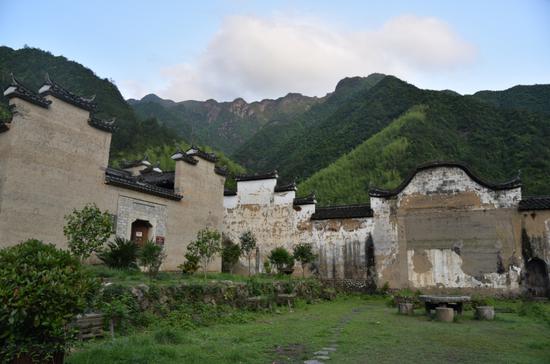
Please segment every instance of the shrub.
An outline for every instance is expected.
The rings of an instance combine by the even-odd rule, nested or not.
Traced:
[[[241,249],[239,245],[234,243],[228,238],[224,237],[223,241],[222,256],[222,270],[227,271],[230,273],[233,273],[233,269],[235,265],[238,261],[241,254]]]
[[[36,240],[29,240],[18,245],[0,250],[0,326],[1,350],[0,359],[7,362],[21,355],[28,355],[41,362],[49,360],[56,354],[68,350],[74,339],[74,333],[68,326],[76,315],[83,312],[99,288],[99,282],[82,269],[80,262],[65,251],[59,250],[53,245]]]
[[[277,247],[271,251],[268,258],[272,265],[274,265],[277,269],[278,273],[287,273],[293,268],[294,264],[294,257],[290,254],[288,250],[283,247]]]
[[[68,240],[69,249],[73,255],[77,256],[81,261],[87,258],[94,252],[99,252],[112,233],[112,223],[110,214],[107,212],[103,212],[94,204],[88,204],[81,210],[73,210],[73,212],[65,217],[66,222],[63,231]]]
[[[99,257],[108,267],[120,269],[130,269],[137,268],[137,264],[136,264],[139,251],[139,246],[133,241],[118,237],[117,236],[113,242],[109,242],[106,249],[98,255]]]
[[[181,269],[183,274],[192,274],[196,272],[199,268],[200,257],[193,252],[192,251],[188,251],[184,256],[186,260],[185,261],[184,263],[177,266]]]
[[[250,231],[246,231],[239,238],[240,242],[240,246],[242,254],[247,258],[248,262],[248,273],[250,277],[251,271],[251,260],[252,254],[256,247],[256,238],[254,234]]]
[[[166,328],[162,328],[155,331],[154,335],[154,339],[156,343],[161,344],[165,344],[174,345],[181,344],[182,341],[182,337],[179,332],[175,331],[173,328],[167,327]]]
[[[148,273],[150,278],[155,277],[158,273],[161,265],[165,257],[164,251],[162,246],[158,245],[151,240],[147,240],[140,250],[138,256],[138,261],[141,266],[145,267]]]
[[[221,236],[219,232],[215,230],[211,230],[208,228],[200,230],[197,234],[197,239],[188,246],[188,250],[194,254],[199,257],[204,274],[204,278],[206,278],[206,271],[208,266],[213,260],[216,254],[220,253],[221,247]]]
[[[312,263],[317,258],[313,251],[311,244],[305,243],[300,243],[294,247],[293,252],[294,259],[300,262],[302,267],[302,277],[306,276],[305,275],[305,266]]]

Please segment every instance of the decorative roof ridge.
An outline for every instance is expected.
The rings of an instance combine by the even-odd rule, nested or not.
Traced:
[[[418,165],[399,186],[394,189],[390,190],[373,187],[369,189],[369,196],[374,197],[391,197],[395,196],[404,190],[416,175],[418,173],[425,170],[430,169],[443,167],[460,168],[475,182],[484,187],[494,190],[506,190],[521,187],[521,180],[519,175],[508,181],[501,183],[496,183],[485,181],[477,175],[463,162],[451,161],[432,161],[434,162],[429,162]]]
[[[148,161],[148,156],[144,154],[143,158],[131,161],[127,161],[123,159],[121,169],[126,169],[135,167],[140,166],[144,166],[149,167],[153,165]]]
[[[297,186],[295,181],[292,181],[294,182],[284,185],[276,185],[274,191],[275,192],[284,192],[295,191],[297,190]]]
[[[316,207],[315,213],[311,215],[311,220],[337,219],[352,218],[366,218],[373,217],[373,211],[369,204],[351,204],[349,205],[344,205],[321,207]]]
[[[173,200],[180,200],[184,197],[169,189],[168,189],[144,182],[134,178],[114,175],[108,168],[105,175],[105,183],[108,184],[137,191]]]
[[[97,129],[107,132],[112,133],[117,130],[116,121],[116,117],[111,118],[110,120],[100,119],[92,115],[89,116],[88,123],[89,125]]]
[[[4,90],[3,95],[8,98],[17,97],[36,105],[44,108],[48,108],[51,103],[51,101],[44,98],[39,94],[32,91],[15,78],[12,72],[11,75],[11,82],[9,86]]]
[[[311,193],[311,194],[307,196],[294,198],[293,203],[293,205],[299,205],[316,204],[316,200],[315,193]]]
[[[237,182],[242,181],[251,181],[255,180],[272,179],[277,179],[278,177],[278,173],[277,170],[275,170],[261,174],[243,175],[238,175],[234,177]]]
[[[89,98],[85,98],[72,93],[55,82],[51,80],[47,72],[45,76],[45,81],[39,90],[39,94],[42,96],[51,95],[75,106],[90,112],[94,111],[98,105],[94,101],[95,95]]]
[[[224,189],[224,196],[235,196],[237,195],[237,191],[236,190]]]
[[[188,153],[182,152],[179,148],[171,157],[172,160],[176,161],[180,160],[188,163],[194,165],[196,165],[199,161],[192,156],[187,154]]]
[[[227,167],[224,167],[216,165],[214,169],[215,173],[222,176],[227,176],[228,172],[228,171]]]
[[[194,145],[190,146],[192,147],[185,153],[188,155],[200,157],[208,161],[215,163],[219,160],[215,153],[208,153],[202,150],[198,147]]]

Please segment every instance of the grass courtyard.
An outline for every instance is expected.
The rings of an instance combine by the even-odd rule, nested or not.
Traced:
[[[488,322],[473,320],[473,311],[467,311],[456,323],[443,323],[432,321],[418,310],[415,316],[398,316],[395,308],[387,306],[387,298],[364,296],[346,296],[332,301],[308,305],[301,303],[291,313],[284,307],[273,313],[258,313],[244,312],[240,322],[199,327],[177,327],[165,325],[161,320],[144,330],[120,336],[85,343],[75,349],[67,359],[68,364],[104,363],[300,363],[313,357],[313,353],[328,345],[335,338],[337,349],[331,356],[330,362],[343,363],[550,363],[550,304],[537,304],[535,309],[522,307],[522,303],[496,302],[497,316],[496,321]],[[347,324],[341,325],[341,318],[347,318]],[[334,328],[340,325],[342,329],[335,332]]]

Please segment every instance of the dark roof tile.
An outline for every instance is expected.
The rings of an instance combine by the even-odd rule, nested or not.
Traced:
[[[296,183],[294,182],[292,182],[292,183],[284,185],[279,185],[275,186],[274,192],[281,192],[296,191],[297,189]]]
[[[237,191],[229,190],[230,189],[225,189],[224,192],[224,196],[235,196],[237,195]]]
[[[239,175],[235,176],[235,180],[238,181],[251,181],[256,180],[273,179],[277,179],[278,177],[278,172],[275,170],[265,173],[261,174],[245,175]]]
[[[23,85],[11,74],[12,81],[10,85],[5,89],[3,94],[8,98],[17,97],[31,103],[44,108],[48,108],[52,101],[47,100],[40,95],[32,91]]]
[[[50,79],[48,74],[46,74],[46,79],[39,91],[40,96],[52,95],[53,96],[64,101],[87,111],[95,111],[97,104],[94,102],[95,96],[90,98],[86,98],[76,95],[65,89]]]
[[[88,124],[93,127],[97,129],[111,133],[115,131],[117,129],[115,123],[116,118],[112,118],[111,120],[105,120],[99,119],[93,116],[91,116],[88,120]]]
[[[173,200],[181,200],[182,196],[174,192],[173,190],[157,186],[146,182],[142,177],[133,177],[126,171],[119,170],[112,168],[107,168],[105,175],[105,183],[108,184],[141,192],[165,198]]]
[[[532,197],[527,197],[521,200],[519,203],[518,209],[521,211],[536,210],[550,210],[550,196],[534,196]]]
[[[308,196],[296,198],[295,198],[293,202],[294,205],[299,205],[316,204],[316,201],[315,194],[311,194]]]
[[[354,205],[345,205],[339,206],[321,207],[317,207],[315,213],[311,216],[311,220],[337,219],[354,218],[367,218],[373,216],[373,211],[370,207],[370,205],[362,204],[358,204]]]

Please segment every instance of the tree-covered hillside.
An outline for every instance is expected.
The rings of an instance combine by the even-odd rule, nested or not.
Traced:
[[[454,160],[466,162],[483,178],[495,181],[505,181],[521,172],[524,195],[550,193],[548,182],[550,178],[550,116],[540,114],[497,108],[469,97],[457,96],[444,92],[422,91],[425,95],[423,102],[411,108],[393,121],[385,128],[366,140],[352,151],[313,175],[299,186],[300,193],[316,192],[320,204],[358,203],[368,201],[368,189],[373,186],[393,189],[420,163],[437,160]]]
[[[479,100],[487,102],[499,107],[509,109],[524,110],[543,113],[550,114],[550,85],[541,84],[528,86],[519,85],[502,91],[480,91],[475,93],[473,97]]]

